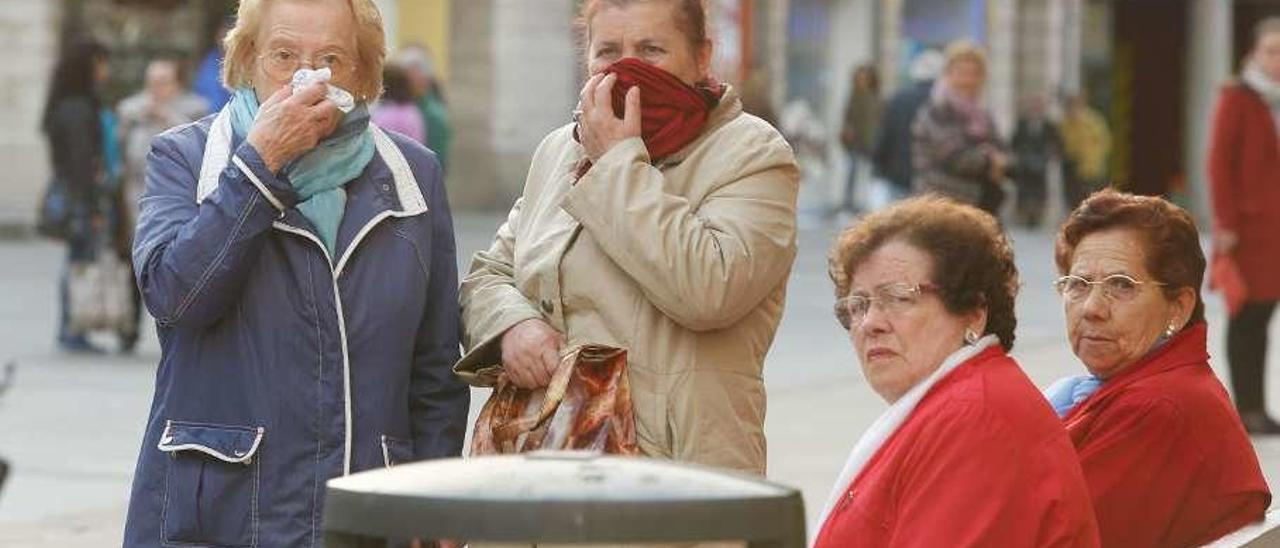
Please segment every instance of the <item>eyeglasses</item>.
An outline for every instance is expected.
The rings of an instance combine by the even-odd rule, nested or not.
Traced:
[[[1101,286],[1103,295],[1113,302],[1127,302],[1135,298],[1141,290],[1142,286],[1147,284],[1164,287],[1164,283],[1152,281],[1140,281],[1124,274],[1113,274],[1097,281],[1091,281],[1080,276],[1068,275],[1058,278],[1054,283],[1055,288],[1066,302],[1076,302],[1086,299],[1092,291],[1093,286]]]
[[[861,324],[873,304],[877,304],[882,312],[890,316],[898,316],[916,305],[923,294],[927,292],[936,292],[939,288],[931,284],[911,284],[900,282],[879,286],[872,291],[873,295],[853,294],[837,300],[834,307],[835,316],[844,329],[849,330]]]
[[[314,70],[328,68],[335,77],[344,74],[354,66],[345,54],[334,52],[328,52],[313,56],[308,61],[304,61],[304,57],[299,52],[286,48],[276,48],[260,56],[268,73],[281,77],[290,76],[305,64]]]

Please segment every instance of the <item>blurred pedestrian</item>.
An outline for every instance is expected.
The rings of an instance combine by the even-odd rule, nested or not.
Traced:
[[[1268,327],[1280,296],[1280,151],[1277,127],[1280,122],[1280,18],[1267,18],[1256,27],[1253,50],[1239,80],[1225,86],[1218,103],[1209,151],[1209,171],[1214,223],[1213,252],[1235,262],[1244,283],[1243,304],[1238,310],[1233,309],[1227,326],[1227,353],[1236,405],[1247,428],[1254,433],[1280,434],[1280,425],[1268,416],[1265,398],[1268,340]]]
[[[1086,199],[1069,217],[1056,238],[1055,261],[1061,276],[1054,285],[1063,299],[1068,343],[1088,373],[1061,380],[1045,391],[1051,404],[1062,418],[1080,459],[1096,513],[1103,546],[1201,546],[1263,517],[1272,497],[1247,434],[1208,361],[1207,326],[1200,294],[1206,263],[1195,224],[1189,212],[1160,198],[1104,190]]]
[[[913,166],[913,145],[912,126],[921,107],[928,101],[934,85],[944,62],[942,55],[934,50],[924,50],[913,59],[909,70],[911,80],[891,97],[884,108],[873,150],[873,159],[877,173],[887,179],[894,197],[899,199],[912,194]]]
[[[422,114],[415,100],[406,71],[398,67],[387,65],[383,70],[384,93],[371,111],[371,121],[383,129],[395,131],[425,145],[426,132]]]
[[[929,102],[919,111],[913,126],[913,163],[915,171],[913,185],[915,191],[937,193],[981,208],[996,217],[1006,195],[1001,187],[1011,163],[1011,159],[997,132],[991,113],[981,102],[987,76],[986,53],[972,42],[960,41],[947,47],[943,77],[934,85]]]
[[[1030,228],[1038,227],[1043,220],[1047,194],[1047,183],[1050,160],[1060,154],[1062,148],[1061,139],[1056,126],[1048,117],[1045,96],[1036,94],[1025,99],[1011,142],[1011,148],[1018,167],[1013,177],[1016,183],[1017,197],[1016,218],[1023,225]]]
[[[1074,95],[1067,100],[1067,107],[1060,128],[1064,151],[1063,190],[1066,209],[1073,210],[1091,193],[1106,186],[1108,168],[1107,163],[1111,145],[1111,136],[1105,118],[1090,106],[1083,95]]]
[[[866,217],[842,233],[832,253],[830,272],[836,287],[836,316],[855,350],[867,384],[891,406],[855,444],[816,526],[816,548],[907,546],[1097,546],[1097,527],[1079,462],[1062,425],[1017,361],[1008,354],[1014,343],[1015,303],[1019,282],[1011,244],[993,217],[977,209],[945,198],[923,197],[904,201]]]
[[[108,52],[103,46],[93,41],[83,41],[64,47],[54,68],[41,120],[41,129],[47,139],[53,177],[64,190],[66,218],[64,234],[69,251],[59,283],[59,313],[57,343],[62,351],[97,353],[102,351],[90,343],[83,332],[78,332],[69,325],[68,283],[72,263],[91,261],[98,246],[97,239],[105,236],[100,202],[105,174],[103,126],[100,114],[102,107],[98,89],[108,78]]]
[[[113,217],[122,254],[128,256],[137,219],[139,201],[143,193],[146,165],[152,139],[169,128],[194,121],[209,113],[206,101],[198,96],[184,90],[180,74],[181,66],[177,60],[161,58],[150,61],[145,72],[143,90],[121,102],[117,109],[116,139],[108,139],[108,144],[114,144],[116,149],[122,151],[122,167],[115,193]],[[134,333],[141,322],[141,296],[135,284],[128,284],[133,297]]]
[[[476,254],[461,291],[466,354],[455,369],[476,381],[480,371],[501,368],[518,387],[546,387],[563,351],[577,344],[594,343],[627,348],[638,445],[646,455],[727,468],[763,476],[765,468],[763,361],[781,319],[787,279],[796,253],[796,201],[799,174],[790,147],[771,125],[743,112],[737,90],[711,79],[712,48],[704,3],[698,0],[587,0],[580,11],[589,75],[572,122],[552,132],[535,151],[525,189],[489,249]]]
[[[844,211],[855,212],[855,194],[857,182],[859,178],[859,168],[865,159],[869,157],[876,142],[882,111],[879,78],[874,65],[866,64],[856,68],[853,72],[849,96],[845,106],[844,117],[840,137],[848,162],[846,183],[840,209]]]
[[[137,218],[137,204],[143,192],[147,158],[153,138],[167,129],[197,120],[210,112],[207,101],[194,93],[186,91],[181,75],[181,65],[176,59],[160,58],[151,61],[146,68],[143,89],[122,101],[117,108],[119,122],[118,131],[122,145],[124,164],[124,199],[129,227],[133,227]]]
[[[153,141],[134,250],[138,284],[156,321],[162,355],[134,478],[125,529],[125,547],[322,545],[325,482],[331,478],[416,460],[460,455],[469,405],[469,391],[449,370],[458,357],[457,269],[451,216],[437,162],[422,145],[368,124],[368,104],[379,96],[385,50],[382,19],[374,0],[240,0],[236,27],[228,33],[224,81],[234,94],[219,115],[163,133]],[[292,89],[291,80],[303,69],[332,77]]]
[[[215,32],[212,45],[202,60],[195,74],[193,81],[193,92],[205,99],[209,111],[219,111],[230,99],[230,92],[224,86],[221,78],[221,74],[225,52],[224,39],[231,26],[229,20],[224,20],[219,26]]]
[[[425,46],[418,44],[410,44],[400,49],[392,63],[405,71],[425,125],[427,147],[435,152],[443,170],[447,171],[450,152],[453,139],[453,129],[450,121],[442,84],[434,68],[430,51]]]

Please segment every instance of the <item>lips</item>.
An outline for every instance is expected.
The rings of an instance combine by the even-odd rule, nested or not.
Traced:
[[[866,359],[869,361],[896,356],[896,353],[885,348],[878,347],[870,349],[866,352]]]

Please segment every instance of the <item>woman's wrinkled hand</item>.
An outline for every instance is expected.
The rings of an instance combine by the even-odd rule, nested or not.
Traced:
[[[249,132],[248,140],[272,172],[277,172],[289,162],[314,148],[319,142],[335,130],[342,117],[342,113],[326,96],[325,84],[313,84],[294,93],[287,84],[261,104],[258,116]]]
[[[578,133],[579,139],[591,161],[596,162],[616,144],[629,138],[641,136],[641,102],[639,87],[633,87],[627,91],[623,116],[619,118],[613,107],[612,98],[612,91],[617,79],[616,74],[597,74],[587,81],[580,94],[578,121]]]
[[[548,386],[560,361],[560,350],[564,343],[564,336],[540,318],[532,318],[523,321],[510,328],[502,337],[501,342],[502,363],[510,379],[517,387],[525,389],[534,389]]]

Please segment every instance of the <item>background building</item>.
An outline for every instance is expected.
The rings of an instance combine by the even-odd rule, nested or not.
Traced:
[[[853,67],[871,61],[879,68],[887,94],[902,81],[910,58],[921,50],[965,37],[987,46],[991,60],[989,99],[1004,132],[1011,130],[1019,98],[1031,94],[1085,93],[1108,118],[1115,135],[1112,176],[1121,187],[1150,194],[1169,194],[1204,213],[1203,153],[1217,88],[1232,74],[1249,46],[1249,29],[1264,16],[1280,13],[1280,0],[713,0],[717,44],[716,73],[742,89],[757,112],[768,118],[799,102],[811,112],[827,145],[822,158],[829,165],[808,179],[806,192],[821,199],[838,194],[843,174],[835,141]],[[583,77],[582,54],[573,18],[582,0],[376,0],[383,10],[390,47],[419,43],[431,49],[448,101],[456,138],[448,181],[452,199],[459,208],[506,209],[524,184],[525,167],[542,136],[567,121]],[[112,45],[112,81],[104,95],[113,102],[138,87],[145,62],[157,54],[180,56],[194,64],[212,44],[213,29],[234,11],[236,0],[67,0],[43,2],[0,0],[0,28],[15,54],[0,70],[0,159],[7,167],[3,180],[7,198],[0,205],[0,226],[30,226],[49,171],[43,140],[36,127],[50,71],[60,43],[75,35],[90,34]]]

